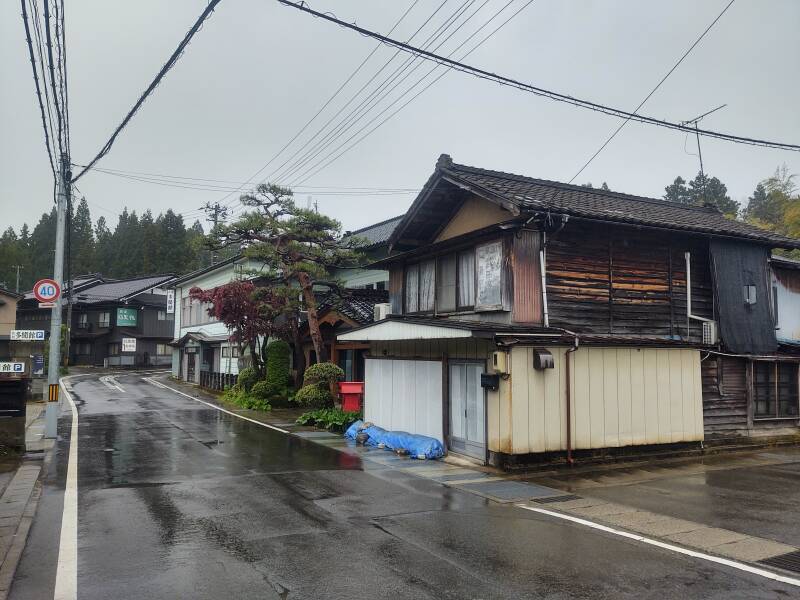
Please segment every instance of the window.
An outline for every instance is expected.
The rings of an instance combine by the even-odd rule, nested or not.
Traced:
[[[156,345],[156,354],[159,356],[163,356],[171,354],[170,348],[167,344],[159,343],[157,344]]]
[[[458,293],[457,297],[459,309],[467,309],[472,308],[475,304],[475,253],[471,250],[465,252],[461,252],[457,254],[458,270],[457,278],[458,284]]]
[[[120,343],[112,343],[108,344],[108,355],[111,356],[118,356],[120,355],[121,347]]]
[[[406,286],[405,284],[406,313],[427,312],[433,312],[435,304],[435,280],[436,264],[435,260],[431,260],[413,265],[409,265],[406,269]]]
[[[380,281],[375,284],[375,289],[378,290],[385,290],[387,285],[387,281]]]
[[[183,326],[191,324],[191,301],[189,297],[181,299],[181,320]]]
[[[437,297],[436,308],[437,312],[451,312],[456,310],[457,258],[455,254],[443,256],[438,259],[437,286]]]
[[[477,246],[475,256],[477,279],[477,286],[475,300],[475,310],[493,310],[502,308],[502,291],[501,287],[503,250],[501,240],[487,244]]]
[[[88,314],[84,313],[79,315],[78,320],[78,328],[84,329],[88,327]]]
[[[75,354],[83,356],[90,355],[92,352],[92,347],[91,343],[85,342],[81,343],[75,343]]]
[[[782,418],[799,418],[800,398],[798,392],[798,363],[755,361],[753,365],[753,386],[754,418],[759,419]]]
[[[418,312],[418,295],[419,273],[419,265],[411,265],[406,268],[405,277],[405,313],[413,313]]]
[[[234,358],[238,358],[240,355],[239,347],[237,346],[232,346],[231,349],[231,357]]]
[[[159,310],[157,316],[157,320],[161,321],[170,320],[174,320],[174,313],[169,313],[165,310]]]
[[[108,328],[110,325],[110,312],[104,312],[99,314],[99,318],[98,325],[101,328]]]
[[[230,348],[224,345],[221,349],[221,354],[222,358],[228,358],[230,353]]]
[[[368,284],[364,286],[364,289],[371,290],[375,289],[374,288],[374,284]]]

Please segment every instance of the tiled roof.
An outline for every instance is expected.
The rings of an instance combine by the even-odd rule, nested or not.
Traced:
[[[327,309],[336,310],[341,314],[350,318],[361,325],[373,322],[374,318],[374,305],[389,302],[388,291],[384,290],[348,289],[341,298],[337,295],[329,294],[320,300],[318,310],[320,314]]]
[[[353,231],[349,232],[345,235],[345,239],[352,237],[356,237],[364,239],[368,242],[365,247],[370,247],[385,243],[387,242],[397,226],[403,218],[402,215]]]
[[[104,302],[111,302],[126,298],[160,285],[173,279],[173,275],[158,275],[156,276],[141,277],[132,279],[102,283],[82,291],[77,291],[75,299],[77,303],[90,304]]]
[[[467,187],[477,194],[484,193],[514,204],[523,212],[548,211],[563,213],[571,216],[602,220],[747,239],[783,248],[800,248],[800,239],[791,238],[738,221],[727,218],[715,208],[685,205],[660,199],[650,198],[544,180],[453,163],[449,156],[443,154],[437,163],[437,169],[417,199],[424,198],[431,185],[435,185],[440,176],[445,176]]]

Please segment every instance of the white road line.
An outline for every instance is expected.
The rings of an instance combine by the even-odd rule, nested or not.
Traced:
[[[77,596],[77,522],[78,500],[77,480],[78,442],[78,412],[70,392],[71,388],[66,385],[66,381],[70,377],[60,378],[60,384],[71,407],[72,417],[63,508],[55,587],[54,592],[54,600],[75,600]]]
[[[740,562],[692,550],[675,545],[603,525],[581,518],[557,512],[520,503],[515,505],[523,509],[570,521],[595,529],[658,547],[678,553],[723,565],[776,581],[800,587],[800,579],[785,576]]]
[[[257,420],[252,419],[228,410],[185,393],[169,386],[162,384],[161,385],[165,388],[190,399],[215,409],[219,411],[241,419],[285,434],[289,434],[289,431]]]
[[[119,391],[124,393],[124,389],[119,385],[114,376],[110,375],[100,377],[100,381],[105,385],[111,389],[115,389]]]
[[[142,377],[143,380],[155,386],[163,389],[167,389],[167,387],[159,382],[156,381],[149,377]]]

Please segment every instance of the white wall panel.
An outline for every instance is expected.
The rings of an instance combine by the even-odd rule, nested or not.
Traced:
[[[443,442],[442,365],[441,361],[423,360],[365,359],[365,394],[364,405],[365,420],[388,430],[399,430],[434,437]]]

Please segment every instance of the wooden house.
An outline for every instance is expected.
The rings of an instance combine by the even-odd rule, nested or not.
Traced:
[[[724,410],[726,398],[709,393],[705,374],[722,353],[737,355],[743,375],[755,354],[780,360],[768,268],[772,248],[800,248],[800,242],[727,218],[712,207],[697,207],[459,165],[443,154],[435,170],[390,239],[391,255],[372,266],[389,270],[390,317],[337,336],[340,342],[370,344],[365,363],[365,418],[381,426],[431,435],[443,441],[450,451],[502,466],[543,458],[626,451],[636,447],[699,445],[705,438],[716,411]],[[798,405],[796,364],[778,374]]]

